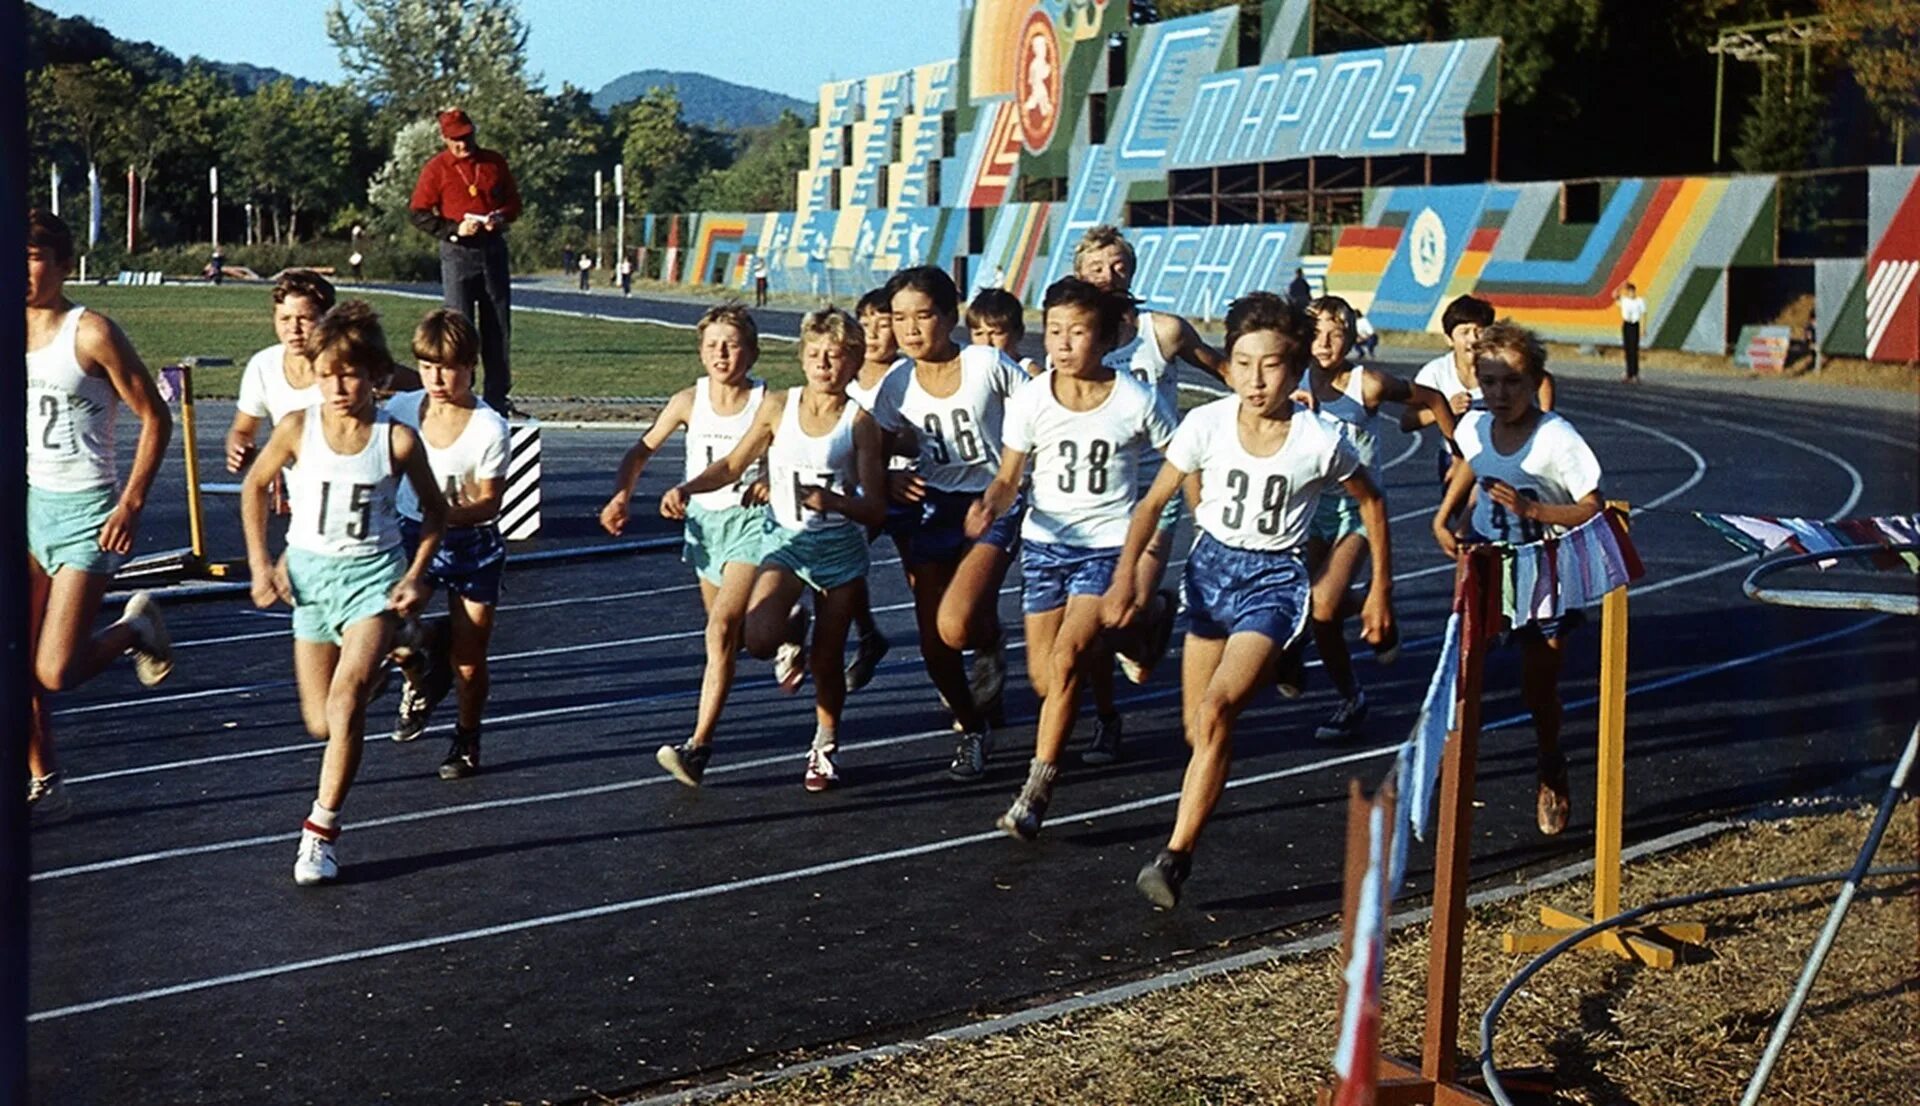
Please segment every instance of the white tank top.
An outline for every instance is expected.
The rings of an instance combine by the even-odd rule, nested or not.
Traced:
[[[740,412],[729,416],[721,416],[713,409],[710,393],[711,379],[704,376],[695,381],[693,403],[686,429],[684,480],[692,480],[717,461],[728,456],[753,424],[766,391],[764,382],[752,381],[748,400]],[[720,510],[741,506],[744,491],[760,478],[764,466],[756,461],[733,486],[692,495],[691,502],[706,510]]]
[[[27,352],[27,477],[31,487],[58,492],[74,492],[114,486],[117,480],[114,441],[114,423],[119,397],[110,379],[85,373],[77,357],[77,326],[86,309],[77,305],[63,319],[53,340],[40,349]]]
[[[1154,313],[1142,310],[1136,315],[1136,333],[1133,339],[1109,352],[1103,359],[1103,363],[1116,371],[1125,371],[1154,391],[1170,412],[1179,412],[1177,372],[1162,352],[1154,325]]]
[[[813,511],[800,505],[801,487],[808,485],[819,486],[842,495],[853,495],[858,482],[853,432],[854,421],[861,408],[851,401],[846,403],[837,422],[828,433],[817,438],[804,432],[799,419],[802,388],[789,389],[779,424],[766,456],[769,473],[770,507],[776,523],[788,530],[823,530],[849,525],[852,521],[837,513]]]
[[[1370,466],[1374,463],[1377,440],[1376,426],[1379,412],[1367,410],[1364,400],[1364,370],[1357,365],[1349,369],[1347,382],[1339,395],[1330,400],[1322,400],[1319,408],[1321,413],[1351,426],[1350,436],[1358,450],[1363,463]]]
[[[297,466],[288,472],[291,512],[287,537],[289,547],[327,556],[346,557],[371,555],[401,544],[395,496],[399,476],[393,462],[391,434],[395,422],[385,410],[376,410],[366,446],[357,454],[343,457],[326,444],[321,406],[306,409]]]

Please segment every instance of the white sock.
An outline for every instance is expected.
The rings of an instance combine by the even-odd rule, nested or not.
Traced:
[[[836,730],[832,727],[821,724],[816,727],[816,733],[813,739],[812,746],[815,750],[826,749],[832,749],[837,747],[837,737]]]
[[[315,800],[307,820],[318,828],[329,831],[337,831],[339,811],[327,808]]]

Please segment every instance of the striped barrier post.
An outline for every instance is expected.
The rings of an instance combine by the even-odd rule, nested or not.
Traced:
[[[539,422],[535,420],[510,423],[510,455],[499,523],[502,536],[508,540],[526,540],[536,536],[540,527],[540,455]]]

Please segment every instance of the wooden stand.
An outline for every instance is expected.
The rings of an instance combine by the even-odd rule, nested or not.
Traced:
[[[1541,930],[1510,931],[1502,936],[1502,948],[1509,953],[1541,951],[1600,920],[1620,913],[1624,791],[1624,722],[1627,662],[1628,592],[1624,585],[1611,591],[1603,600],[1601,624],[1602,646],[1599,686],[1599,721],[1596,799],[1594,897],[1591,918],[1550,907],[1540,908]],[[1705,938],[1705,926],[1694,922],[1673,922],[1624,927],[1592,936],[1575,947],[1587,951],[1603,951],[1661,969],[1674,967],[1679,944],[1699,945]],[[1609,509],[1617,510],[1624,522],[1628,506],[1623,502],[1609,502]]]

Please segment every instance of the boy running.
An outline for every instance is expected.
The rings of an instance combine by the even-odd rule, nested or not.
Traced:
[[[997,824],[1003,831],[1026,841],[1037,836],[1050,801],[1059,761],[1074,726],[1083,680],[1112,665],[1102,644],[1101,599],[1112,587],[1145,451],[1164,449],[1173,433],[1172,416],[1147,387],[1103,362],[1130,304],[1070,276],[1049,287],[1045,295],[1045,344],[1051,368],[1007,401],[1001,471],[968,514],[967,534],[980,536],[1020,495],[1032,459],[1031,504],[1022,527],[1025,620],[1029,675],[1041,703],[1033,758],[1024,787]],[[1136,630],[1134,650],[1145,651]],[[1117,742],[1118,725],[1109,728]]]
[[[327,742],[315,801],[304,823],[293,880],[304,887],[337,879],[338,818],[362,757],[366,703],[400,620],[416,615],[431,594],[426,579],[446,525],[447,510],[418,435],[376,406],[373,381],[390,373],[391,358],[375,311],[362,301],[345,301],[321,318],[309,336],[306,349],[320,389],[321,403],[282,418],[242,484],[242,511],[254,604],[264,609],[281,600],[293,607],[294,662],[303,720],[310,735]],[[277,563],[268,551],[268,494],[271,483],[288,467],[290,517],[286,551]],[[423,519],[411,563],[401,554],[402,534],[394,497],[404,477],[418,499]]]
[[[1190,753],[1174,828],[1167,845],[1137,876],[1136,887],[1155,905],[1168,909],[1178,902],[1196,841],[1226,785],[1235,720],[1258,689],[1271,683],[1276,657],[1305,630],[1309,599],[1308,573],[1300,556],[1321,491],[1336,484],[1353,497],[1372,542],[1372,581],[1362,612],[1365,638],[1380,642],[1393,632],[1390,553],[1385,503],[1340,423],[1295,404],[1292,397],[1310,355],[1311,325],[1299,309],[1278,296],[1261,291],[1237,299],[1227,312],[1228,379],[1236,394],[1190,411],[1175,433],[1158,476],[1135,510],[1102,614],[1107,626],[1127,627],[1139,608],[1132,569],[1154,538],[1160,513],[1192,473],[1201,476],[1196,522],[1201,532],[1185,569],[1184,588],[1190,623],[1182,662],[1183,712]]]
[[[420,436],[433,477],[447,504],[446,531],[427,569],[427,584],[447,589],[450,621],[436,624],[425,650],[417,650],[401,668],[406,677],[393,739],[412,741],[425,731],[432,712],[458,677],[458,719],[450,750],[438,769],[441,779],[467,778],[479,769],[481,720],[490,687],[487,656],[507,553],[496,522],[504,493],[511,446],[508,422],[473,393],[472,384],[480,349],[478,333],[465,316],[444,308],[429,312],[416,327],[411,346],[425,388],[398,394],[386,403],[387,413]],[[403,540],[410,552],[418,547],[425,515],[409,484],[401,483],[396,500]]]
[[[829,307],[806,314],[799,329],[805,386],[769,395],[754,422],[732,451],[697,476],[665,492],[660,511],[667,518],[684,518],[694,495],[733,486],[764,458],[768,473],[768,530],[746,617],[745,643],[749,653],[764,660],[797,638],[793,612],[804,591],[813,591],[818,613],[812,643],[817,722],[802,783],[810,791],[822,791],[837,783],[837,735],[847,689],[840,666],[853,614],[865,604],[869,552],[865,527],[879,525],[885,518],[883,441],[874,419],[846,396],[846,387],[861,365],[864,340],[859,322],[843,311]],[[657,755],[662,766],[684,782],[697,782],[707,763],[711,746],[662,746]]]
[[[1442,316],[1442,327],[1450,348],[1422,365],[1413,382],[1440,394],[1457,420],[1470,409],[1484,409],[1481,389],[1475,376],[1473,347],[1483,329],[1495,322],[1495,308],[1490,302],[1465,293],[1449,303]],[[1399,425],[1404,432],[1413,433],[1436,422],[1433,411],[1424,406],[1409,405],[1403,412]],[[1541,411],[1554,410],[1555,383],[1551,373],[1543,373],[1536,398]],[[1444,489],[1454,454],[1451,444],[1444,440],[1436,458],[1439,479]]]
[[[303,410],[321,401],[311,362],[304,353],[306,339],[319,319],[336,304],[335,288],[323,277],[308,270],[293,270],[280,277],[272,292],[274,330],[279,342],[256,353],[248,360],[242,375],[235,412],[226,439],[226,464],[229,472],[242,472],[254,455],[263,419],[269,429],[291,413]]]
[[[1001,351],[1031,376],[1038,376],[1043,367],[1032,358],[1023,356],[1019,350],[1025,338],[1024,311],[1019,299],[996,286],[979,291],[967,309],[965,319],[970,342],[992,346]]]
[[[1557,536],[1592,519],[1603,508],[1600,465],[1585,441],[1565,418],[1538,408],[1538,395],[1545,376],[1546,349],[1531,331],[1506,321],[1485,327],[1474,346],[1475,367],[1486,408],[1464,414],[1455,433],[1463,461],[1455,466],[1432,524],[1435,539],[1448,557],[1457,557],[1465,543],[1489,541],[1520,544]],[[1522,696],[1533,718],[1537,741],[1537,824],[1543,835],[1557,835],[1564,829],[1571,809],[1566,760],[1558,744],[1562,712],[1558,687],[1565,636],[1582,618],[1578,611],[1559,618],[1532,623],[1515,633],[1522,650]],[[1456,535],[1451,521],[1478,486],[1468,531]]]
[[[682,770],[674,773],[684,784],[698,786],[712,740],[733,681],[754,574],[760,562],[766,516],[755,496],[760,472],[747,471],[733,484],[691,496],[684,512],[684,560],[696,571],[707,616],[704,671],[695,728],[689,740],[677,748]],[[610,535],[624,532],[634,487],[651,458],[677,429],[686,431],[683,479],[692,480],[732,452],[756,421],[767,390],[764,384],[748,375],[758,355],[757,326],[745,307],[724,304],[706,311],[697,325],[700,356],[706,375],[671,398],[654,422],[623,458],[614,492],[600,513],[600,522]],[[675,746],[662,746],[661,763]]]
[[[66,812],[67,798],[57,770],[46,694],[80,687],[124,653],[132,653],[137,677],[149,688],[164,680],[172,669],[170,640],[158,606],[144,590],[131,596],[120,620],[95,634],[91,629],[113,576],[133,548],[145,503],[170,438],[172,419],[138,353],[116,323],[67,299],[64,288],[75,258],[72,232],[58,217],[35,209],[28,214],[25,381],[29,642],[33,677],[28,738],[28,806],[39,821],[51,820]],[[115,417],[122,402],[142,424],[131,470],[123,487],[119,482],[114,441]]]

